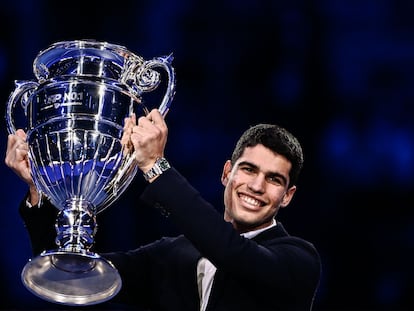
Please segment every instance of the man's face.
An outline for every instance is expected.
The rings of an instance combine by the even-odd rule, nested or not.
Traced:
[[[262,145],[257,145],[245,149],[242,155],[232,167],[231,162],[227,161],[224,166],[221,180],[225,187],[224,196],[225,211],[224,216],[225,220],[232,223],[234,228],[241,233],[258,229],[265,227],[271,224],[272,220],[277,213],[279,209],[287,206],[292,198],[296,189],[295,185],[288,189],[289,179],[289,172],[291,168],[291,163],[283,156],[274,153]]]

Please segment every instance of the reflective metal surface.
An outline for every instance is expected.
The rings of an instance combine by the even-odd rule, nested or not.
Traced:
[[[74,306],[81,305],[91,305],[109,300],[118,293],[121,287],[121,280],[116,270],[111,263],[98,256],[91,255],[83,255],[79,253],[58,252],[45,253],[28,262],[25,266],[22,272],[22,281],[32,293],[46,300],[51,302]]]
[[[8,132],[13,133],[19,128],[24,128],[27,133],[30,166],[33,179],[41,195],[46,195],[59,211],[56,221],[56,239],[57,249],[45,253],[31,260],[22,271],[22,279],[27,288],[35,294],[47,300],[69,305],[94,304],[109,299],[118,292],[121,286],[121,280],[115,267],[98,255],[89,251],[93,244],[97,228],[96,215],[112,204],[126,189],[135,177],[137,170],[133,151],[122,145],[124,119],[135,113],[138,118],[153,108],[158,108],[164,117],[168,111],[175,92],[175,74],[171,65],[172,57],[168,56],[145,60],[122,46],[91,40],[57,42],[42,52],[34,59],[33,68],[36,81],[18,81],[7,102],[6,117]],[[154,91],[161,83],[161,76],[165,76],[165,91],[160,101],[154,106],[143,105],[143,93]],[[24,115],[23,127],[17,125],[18,115]]]

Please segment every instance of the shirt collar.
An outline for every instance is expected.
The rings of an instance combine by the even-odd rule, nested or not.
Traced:
[[[251,239],[258,235],[260,233],[266,230],[267,230],[272,227],[276,226],[276,224],[277,224],[275,219],[273,219],[272,223],[268,226],[267,227],[256,230],[251,231],[243,233],[240,235],[246,238]]]

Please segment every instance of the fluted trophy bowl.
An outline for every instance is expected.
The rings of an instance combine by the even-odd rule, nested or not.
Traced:
[[[16,87],[8,99],[6,111],[6,120],[9,133],[15,133],[18,128],[26,129],[31,173],[41,197],[47,197],[58,210],[55,226],[56,230],[56,249],[46,250],[26,264],[22,272],[22,281],[29,291],[43,299],[56,303],[68,305],[92,305],[109,300],[119,292],[122,282],[118,272],[112,263],[91,250],[97,230],[96,215],[112,204],[123,193],[134,178],[138,169],[134,160],[134,152],[122,144],[125,119],[135,113],[137,118],[148,113],[151,108],[158,108],[164,117],[168,111],[175,92],[175,74],[171,64],[172,55],[145,60],[122,46],[94,40],[58,41],[38,54],[33,63],[33,69],[36,79],[15,82]],[[155,90],[163,84],[164,90],[158,100],[143,103],[144,94]],[[165,76],[165,84],[160,83]]]

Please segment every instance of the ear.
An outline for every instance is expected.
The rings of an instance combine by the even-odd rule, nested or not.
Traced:
[[[293,197],[295,192],[296,192],[296,186],[291,186],[286,192],[282,200],[280,207],[283,208],[287,206],[289,204]]]
[[[232,168],[231,161],[229,160],[227,160],[224,165],[223,170],[221,177],[221,181],[224,186],[226,186],[228,182],[229,178],[230,177],[228,177],[230,173]]]

